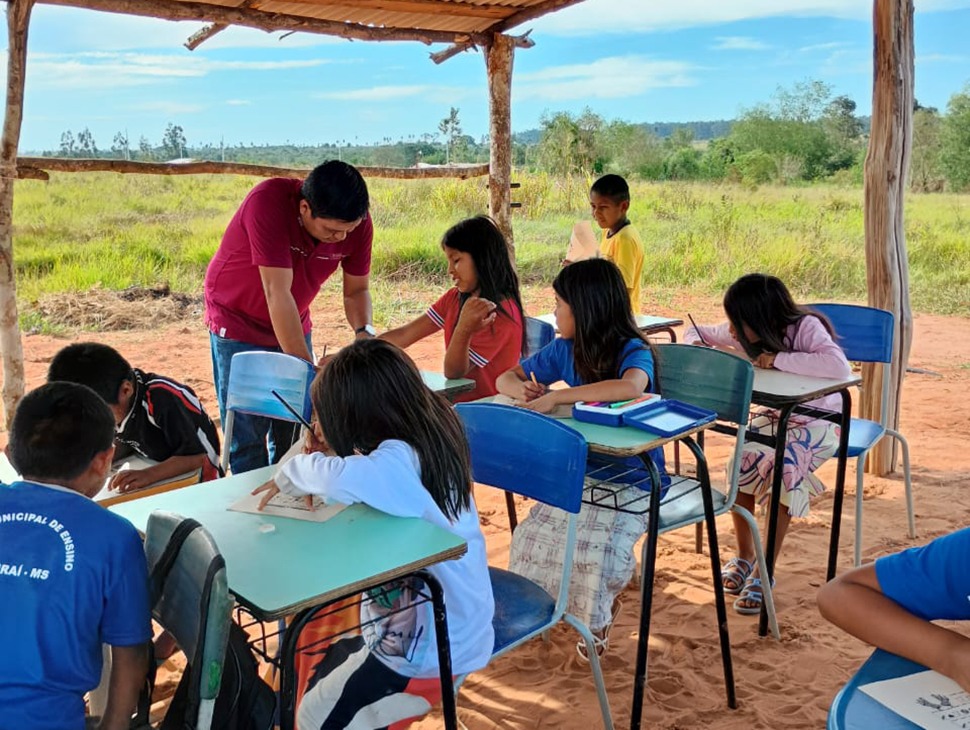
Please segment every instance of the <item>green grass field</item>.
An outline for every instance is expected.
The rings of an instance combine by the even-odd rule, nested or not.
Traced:
[[[58,293],[167,284],[176,292],[200,293],[205,268],[235,207],[258,179],[232,176],[159,177],[96,173],[88,174],[52,174],[50,182],[18,181],[15,200],[15,262],[22,319],[34,327],[45,328],[32,309],[38,300]],[[645,242],[644,288],[648,291],[688,290],[701,294],[717,294],[742,273],[759,270],[777,274],[803,298],[866,299],[862,190],[819,186],[748,189],[731,185],[637,183],[633,186],[631,217]],[[393,321],[395,310],[413,309],[413,296],[426,303],[428,291],[446,286],[445,264],[437,242],[450,224],[488,208],[484,179],[465,181],[370,181],[376,232],[374,258],[376,307]],[[907,199],[906,229],[913,305],[917,311],[966,314],[970,308],[970,195],[912,194]],[[521,175],[513,199],[524,203],[515,215],[516,255],[524,285],[547,285],[556,274],[573,222],[588,215],[585,179],[561,180],[542,175]]]

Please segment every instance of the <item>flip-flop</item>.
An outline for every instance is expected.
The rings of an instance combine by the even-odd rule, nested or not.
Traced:
[[[760,614],[763,602],[763,590],[761,578],[753,578],[749,577],[745,583],[744,587],[739,594],[733,605],[736,612],[743,615],[755,615]],[[749,606],[740,605],[744,601],[756,604]],[[772,589],[776,585],[773,579],[771,583]]]
[[[724,593],[731,595],[737,595],[741,593],[744,588],[746,581],[753,571],[754,567],[753,563],[739,557],[735,557],[726,562],[721,570],[721,577]]]

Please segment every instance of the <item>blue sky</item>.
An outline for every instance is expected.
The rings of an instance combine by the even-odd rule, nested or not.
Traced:
[[[99,147],[108,148],[115,133],[126,129],[134,146],[142,135],[157,144],[167,123],[181,124],[190,145],[223,140],[228,144],[356,142],[360,144],[432,133],[452,105],[459,108],[464,131],[478,138],[487,131],[487,89],[481,53],[467,52],[438,66],[428,59],[429,48],[419,43],[364,43],[303,34],[285,36],[232,28],[190,52],[181,45],[201,24],[175,23],[42,5],[33,11],[29,48],[27,88],[21,150],[56,149],[62,131],[90,128]],[[533,29],[534,48],[517,51],[513,81],[513,130],[536,128],[543,112],[589,108],[608,119],[635,121],[682,121],[733,118],[744,108],[769,100],[776,88],[807,79],[820,79],[857,101],[859,113],[868,114],[871,102],[871,2],[860,0],[590,0],[515,30]],[[965,40],[970,24],[970,0],[916,0],[916,96],[922,104],[944,108],[950,96],[970,81],[970,49]]]

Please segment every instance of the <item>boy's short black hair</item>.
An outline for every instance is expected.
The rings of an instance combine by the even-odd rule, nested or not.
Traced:
[[[93,390],[109,405],[117,405],[119,389],[124,381],[134,379],[131,365],[115,350],[109,346],[99,343],[87,342],[69,345],[57,353],[49,366],[47,378],[48,382],[63,381],[82,384]]]
[[[312,215],[316,218],[324,217],[351,223],[364,217],[369,207],[369,193],[364,179],[355,167],[338,160],[330,160],[314,168],[304,180],[301,190],[302,198],[307,201]]]
[[[591,187],[591,192],[610,199],[617,204],[630,201],[630,193],[628,184],[624,178],[615,174],[607,174],[595,181]]]
[[[112,446],[115,434],[115,420],[104,400],[86,386],[68,382],[53,382],[44,385],[27,394],[19,404],[13,418],[9,440],[9,454],[13,467],[25,477],[41,481],[69,481],[83,474],[95,456]]]

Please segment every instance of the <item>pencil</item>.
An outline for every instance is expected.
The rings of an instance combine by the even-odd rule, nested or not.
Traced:
[[[278,399],[287,410],[305,427],[312,432],[313,431],[313,427],[275,390],[271,390],[271,394]]]
[[[709,344],[704,338],[699,328],[690,313],[686,313],[696,333],[702,344],[709,346]]]
[[[538,386],[538,384],[534,371],[530,371],[530,376],[533,383]]]

